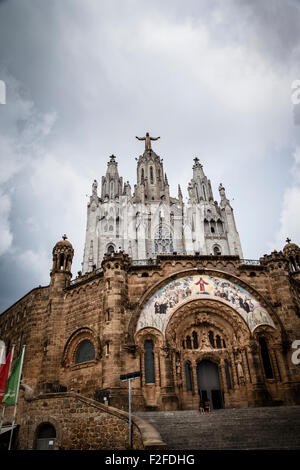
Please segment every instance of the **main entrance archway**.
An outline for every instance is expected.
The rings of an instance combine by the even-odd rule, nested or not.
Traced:
[[[199,395],[203,401],[209,400],[211,409],[219,409],[224,407],[223,402],[222,390],[221,390],[219,378],[218,367],[216,364],[211,361],[207,360],[203,360],[197,363],[197,378]]]

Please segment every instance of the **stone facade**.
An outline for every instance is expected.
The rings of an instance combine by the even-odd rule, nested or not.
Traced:
[[[252,407],[270,405],[291,405],[300,403],[300,366],[292,362],[293,342],[300,338],[300,248],[291,242],[280,251],[265,255],[255,262],[241,259],[239,253],[203,254],[157,253],[153,259],[135,260],[124,250],[104,254],[100,267],[96,262],[92,269],[72,280],[71,268],[74,250],[65,236],[53,248],[53,262],[49,286],[35,288],[0,315],[0,337],[8,347],[15,343],[17,352],[26,343],[20,402],[17,418],[20,448],[34,448],[41,423],[51,422],[58,435],[64,436],[59,445],[63,448],[120,448],[126,446],[124,418],[128,409],[128,383],[120,381],[120,374],[141,370],[142,377],[132,381],[133,410],[161,410],[198,409],[200,399],[210,399],[212,408]],[[103,182],[103,198],[110,187],[119,192],[123,182],[117,178],[118,185],[110,186],[108,176]],[[146,445],[139,435],[141,428],[137,422],[134,446]],[[221,208],[231,213],[221,185]],[[230,246],[230,235],[227,231],[226,243]],[[166,191],[166,181],[158,191]],[[144,159],[137,169],[140,175]],[[136,199],[142,194],[135,188]],[[195,161],[197,171],[203,171]]]
[[[243,258],[241,245],[234,218],[233,211],[222,184],[219,185],[220,205],[214,198],[210,181],[206,176],[198,158],[194,158],[193,176],[188,186],[188,201],[184,204],[181,190],[179,185],[177,199],[170,196],[168,180],[163,167],[163,160],[151,149],[145,151],[137,160],[137,181],[132,194],[129,182],[124,183],[118,172],[116,157],[111,155],[106,174],[102,177],[101,196],[97,194],[98,182],[94,180],[91,197],[87,209],[87,222],[86,237],[82,267],[83,274],[92,270],[94,265],[99,269],[105,253],[111,250],[116,251],[120,248],[126,251],[133,260],[155,259],[159,253],[176,253],[192,255],[196,254],[205,255],[213,254],[236,255]]]

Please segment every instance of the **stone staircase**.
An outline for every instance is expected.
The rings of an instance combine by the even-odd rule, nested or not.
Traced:
[[[243,409],[227,409],[215,410],[202,416],[197,410],[150,412],[139,412],[133,413],[153,425],[166,443],[169,449],[197,449],[206,450],[217,449],[221,450],[225,449],[248,450],[257,449],[274,450],[290,449],[288,450],[300,449],[300,406],[293,406],[285,407],[276,407],[251,408]]]

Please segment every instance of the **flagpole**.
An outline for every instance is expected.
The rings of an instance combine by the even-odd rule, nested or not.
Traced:
[[[6,408],[5,402],[3,405],[2,403],[2,414],[0,424],[0,434],[1,436],[1,432],[3,424]],[[15,345],[13,345],[12,348],[12,352],[10,361],[8,377],[9,378],[11,372],[11,368],[14,354]],[[9,355],[9,352],[8,353]]]
[[[13,432],[16,416],[17,404],[18,400],[20,383],[21,379],[23,364],[25,349],[26,345],[24,345],[23,348],[21,362],[19,377],[15,403],[13,419],[12,425],[10,438],[8,450],[11,450],[11,444],[12,440]]]

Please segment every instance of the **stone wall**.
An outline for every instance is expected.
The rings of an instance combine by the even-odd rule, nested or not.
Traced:
[[[42,394],[29,402],[23,402],[18,414],[17,422],[20,426],[18,437],[18,449],[35,449],[38,430],[41,424],[46,423],[52,424],[56,431],[55,450],[106,450],[110,449],[121,450],[128,448],[128,413],[98,403],[82,396],[72,393]],[[139,428],[133,423],[133,449],[144,449],[142,437]]]

